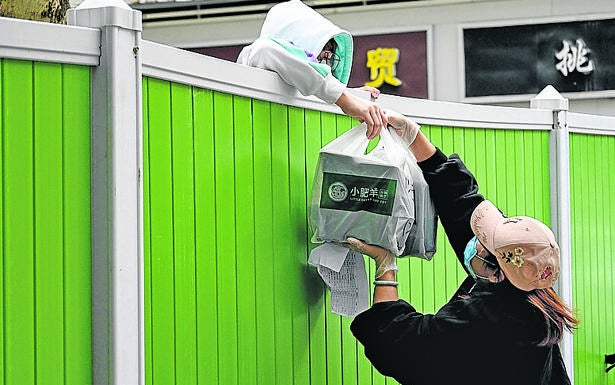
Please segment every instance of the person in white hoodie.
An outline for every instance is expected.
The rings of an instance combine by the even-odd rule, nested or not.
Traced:
[[[273,71],[289,84],[293,86],[304,96],[313,95],[328,103],[334,103],[340,107],[344,113],[368,124],[366,135],[370,140],[377,136],[386,124],[387,118],[382,108],[375,103],[353,95],[346,86],[350,76],[353,54],[353,40],[351,35],[303,3],[299,0],[290,0],[276,5],[270,9],[263,24],[259,38],[241,51],[237,59],[238,63]],[[370,92],[373,98],[378,98],[380,91],[372,87],[360,87]]]

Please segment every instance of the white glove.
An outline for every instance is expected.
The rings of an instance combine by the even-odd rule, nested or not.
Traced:
[[[420,125],[401,114],[393,110],[385,109],[385,114],[387,115],[387,119],[388,125],[394,128],[396,132],[404,141],[408,146],[413,143],[420,129]]]
[[[366,255],[373,259],[376,263],[376,269],[375,278],[378,279],[386,272],[390,270],[398,271],[398,266],[397,266],[394,254],[388,250],[376,245],[369,245],[355,238],[349,237],[346,245],[351,249]]]

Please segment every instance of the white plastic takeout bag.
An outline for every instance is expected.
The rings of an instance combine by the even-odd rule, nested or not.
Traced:
[[[328,144],[321,149],[313,186],[310,221],[313,232],[312,241],[316,243],[329,242],[343,242],[349,237],[354,237],[371,244],[375,244],[388,249],[399,256],[403,253],[408,236],[415,219],[413,182],[409,167],[408,150],[402,147],[394,139],[387,128],[381,132],[379,142],[373,150],[365,154],[369,141],[366,137],[366,124],[361,124],[351,129]]]

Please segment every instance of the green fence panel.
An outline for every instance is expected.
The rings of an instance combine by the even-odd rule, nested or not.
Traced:
[[[253,119],[252,131],[253,135],[254,203],[254,213],[255,233],[254,244],[255,266],[255,289],[254,293],[256,317],[256,327],[255,331],[257,354],[257,361],[253,363],[257,369],[256,384],[275,384],[275,364],[276,360],[274,334],[274,293],[272,289],[274,284],[273,261],[273,203],[271,199],[273,194],[272,177],[272,161],[270,155],[272,151],[271,140],[271,126],[270,103],[254,100],[252,109]]]
[[[615,137],[611,136],[572,134],[570,138],[571,214],[573,302],[581,322],[574,336],[575,384],[610,385],[615,384],[615,376],[613,372],[605,373],[605,354],[615,354],[615,308],[613,297],[615,290],[615,264],[612,259],[615,252],[615,225],[613,219],[615,215],[615,196],[612,191],[615,184],[615,157]]]
[[[144,114],[146,338],[146,382],[151,385],[195,383],[204,384],[376,384],[395,383],[377,373],[364,357],[362,348],[348,330],[351,320],[330,313],[330,295],[314,269],[306,264],[311,247],[307,215],[319,149],[357,123],[347,116],[309,110],[146,78],[143,83]],[[481,191],[508,213],[533,215],[549,223],[549,132],[425,126],[424,130],[446,153],[459,152],[481,182]],[[438,235],[438,252],[431,263],[415,258],[400,260],[401,294],[426,312],[434,312],[451,296],[464,276],[441,228]]]
[[[2,171],[0,176],[2,213],[0,241],[2,245],[0,285],[2,306],[0,338],[3,348],[0,354],[0,384],[17,384],[56,383],[81,385],[91,383],[91,265],[90,254],[90,75],[88,67],[16,60],[0,59],[0,118]]]
[[[63,372],[56,369],[63,366],[63,314],[58,310],[63,308],[63,292],[62,217],[62,184],[55,182],[62,180],[62,151],[62,135],[58,135],[58,128],[62,128],[62,87],[61,66],[45,63],[38,63],[34,66],[33,81],[36,86],[34,90],[34,132],[33,136],[34,168],[35,181],[34,186],[34,256],[35,298],[36,374],[52,383],[63,383]]]
[[[90,101],[90,69],[86,67],[63,65],[63,96],[62,100],[63,122],[63,202],[64,290],[64,342],[65,346],[64,357],[65,385],[91,383],[92,370],[91,315],[92,304],[91,277],[91,239],[90,230],[91,226],[90,175],[91,166]]]
[[[197,356],[199,357],[197,369],[198,384],[205,384],[209,381],[214,384],[218,383],[218,372],[219,362],[217,353],[219,343],[217,331],[218,316],[217,311],[211,311],[218,308],[217,293],[218,284],[215,266],[217,262],[217,255],[215,239],[216,235],[215,221],[209,220],[215,211],[215,195],[214,159],[213,102],[213,91],[195,89],[193,93],[194,97],[194,142],[195,186],[195,207],[196,221],[195,230],[198,235],[196,239],[196,254],[205,257],[196,259],[197,278],[196,282],[197,298]]]
[[[232,131],[246,134],[234,135],[234,154],[236,191],[234,202],[236,210],[236,232],[238,236],[236,247],[237,260],[236,277],[238,293],[254,293],[256,281],[255,272],[255,251],[253,246],[255,238],[255,223],[254,212],[255,208],[254,193],[254,173],[252,155],[253,151],[252,134],[252,107],[249,99],[236,97],[234,103],[233,120],[234,126]],[[257,377],[257,370],[256,365],[257,359],[256,320],[256,299],[254,295],[237,295],[237,314],[245,315],[237,320],[238,366],[238,383],[249,383]]]
[[[149,222],[144,225],[151,243],[144,246],[146,260],[145,265],[149,275],[151,286],[146,288],[146,293],[150,295],[151,312],[145,316],[150,319],[151,330],[145,333],[152,338],[146,341],[152,359],[151,377],[154,383],[175,384],[176,363],[175,358],[175,316],[173,270],[173,234],[171,132],[170,87],[169,83],[150,81],[147,86],[147,98],[149,106],[149,115],[143,119],[148,129],[146,136],[149,140],[144,145],[145,159],[149,160],[144,169],[145,173],[144,182],[147,186],[148,197],[144,199],[144,205],[147,209]]]
[[[3,203],[4,207],[3,220],[4,272],[3,281],[5,293],[4,345],[5,355],[5,380],[7,384],[16,383],[35,383],[35,348],[34,325],[35,316],[34,287],[33,185],[32,142],[33,121],[32,90],[32,63],[4,61],[2,70],[3,88]]]

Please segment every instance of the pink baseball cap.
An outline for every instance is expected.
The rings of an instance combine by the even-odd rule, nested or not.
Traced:
[[[518,288],[525,291],[551,287],[557,279],[560,269],[560,256],[559,247],[550,228],[541,222],[533,218],[524,216],[505,217],[492,202],[485,200],[476,207],[471,216],[471,226],[472,230],[482,244],[493,254],[497,257],[498,264],[511,283]]]

